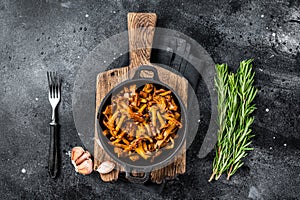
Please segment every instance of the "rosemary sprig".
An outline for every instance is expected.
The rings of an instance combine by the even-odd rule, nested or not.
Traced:
[[[217,181],[221,175],[227,170],[227,180],[243,165],[242,157],[243,158],[247,155],[247,151],[252,150],[249,146],[251,143],[251,139],[253,136],[251,133],[251,125],[255,119],[250,115],[256,108],[252,102],[257,93],[257,89],[253,85],[255,73],[252,70],[252,59],[241,62],[238,70],[236,74],[232,73],[228,74],[228,69],[227,65],[216,65],[217,75],[215,79],[215,82],[218,94],[218,108],[219,116],[218,123],[219,127],[218,134],[218,140],[216,150],[216,155],[213,164],[213,173],[209,180],[212,181],[214,177]]]
[[[225,137],[224,136],[226,124],[226,116],[227,106],[226,102],[228,86],[228,66],[225,64],[218,65],[217,63],[216,68],[217,75],[215,78],[215,84],[217,89],[218,99],[218,124],[219,128],[218,133],[218,138],[216,152],[216,156],[213,163],[213,173],[210,179],[210,182],[214,177],[215,175],[220,173],[220,169],[222,161],[223,156],[222,156],[225,151],[226,151],[225,147],[222,146]]]
[[[241,62],[238,70],[236,75],[237,79],[238,91],[237,91],[239,99],[238,119],[238,125],[235,132],[236,137],[232,137],[233,149],[233,153],[231,165],[227,173],[227,179],[229,179],[243,164],[242,160],[247,154],[246,152],[254,149],[248,146],[252,143],[251,139],[254,135],[251,132],[251,125],[255,119],[251,115],[256,108],[252,103],[257,93],[257,89],[253,85],[255,73],[252,70],[252,59],[246,60]]]

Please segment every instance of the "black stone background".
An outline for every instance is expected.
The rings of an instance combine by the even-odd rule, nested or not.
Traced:
[[[17,1],[1,0],[0,5],[0,121],[1,125],[0,156],[0,199],[157,199],[299,199],[300,183],[300,69],[300,2],[296,0],[227,1],[223,0],[199,1],[147,0],[81,1],[57,1],[53,0],[39,1]],[[254,149],[245,160],[245,166],[229,181],[223,176],[218,182],[207,183],[211,173],[213,153],[203,159],[196,158],[196,152],[188,151],[188,164],[186,173],[167,183],[161,195],[152,193],[123,182],[111,183],[102,183],[96,173],[86,176],[76,174],[67,154],[73,146],[82,145],[75,128],[72,115],[71,98],[76,71],[90,51],[103,40],[127,28],[127,14],[131,11],[155,12],[158,16],[158,26],[179,31],[197,40],[210,54],[216,63],[228,63],[231,70],[235,70],[242,59],[255,58],[256,85],[260,90],[255,101],[258,108],[255,113],[256,119],[252,129],[256,136],[253,142]],[[55,181],[49,178],[47,171],[48,145],[49,141],[48,124],[50,117],[50,106],[47,98],[45,74],[47,70],[58,70],[64,80],[62,98],[59,110],[61,129],[60,135],[61,161],[61,173]]]

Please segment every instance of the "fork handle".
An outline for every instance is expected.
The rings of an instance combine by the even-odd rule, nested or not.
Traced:
[[[51,178],[55,178],[57,174],[58,170],[58,133],[58,124],[54,123],[50,123],[50,143],[49,154],[49,158],[48,167]]]

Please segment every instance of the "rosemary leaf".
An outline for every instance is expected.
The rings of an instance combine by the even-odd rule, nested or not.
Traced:
[[[213,163],[213,172],[209,180],[210,182],[215,178],[217,181],[224,172],[227,172],[227,180],[243,165],[242,159],[246,156],[248,151],[252,150],[254,149],[248,146],[251,144],[251,139],[254,135],[252,134],[251,126],[255,118],[250,116],[257,107],[252,103],[257,93],[257,89],[253,85],[255,73],[252,70],[252,59],[241,62],[238,70],[236,74],[228,72],[228,67],[226,64],[216,65],[216,69],[217,73],[215,79],[215,83],[218,95],[218,114],[219,112],[218,123],[219,129],[217,134],[218,136],[218,141],[216,147],[216,154]]]
[[[216,154],[215,158],[213,162],[213,173],[210,179],[210,182],[214,177],[215,175],[219,175],[221,170],[223,170],[219,168],[223,165],[219,164],[222,163],[227,162],[223,159],[225,159],[224,154],[226,155],[228,150],[228,148],[226,145],[225,138],[224,134],[226,125],[226,118],[227,106],[226,101],[228,89],[228,66],[225,64],[218,65],[217,63],[216,68],[217,74],[215,78],[215,84],[217,89],[218,97],[218,123],[219,129],[217,135],[218,133],[218,139],[217,143]]]

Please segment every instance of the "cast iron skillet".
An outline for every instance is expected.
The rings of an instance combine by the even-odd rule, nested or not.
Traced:
[[[177,93],[169,86],[161,82],[159,79],[157,71],[154,67],[148,66],[140,66],[136,71],[132,79],[125,81],[121,83],[115,87],[105,96],[100,105],[97,116],[98,123],[97,124],[97,130],[99,138],[103,148],[109,155],[113,159],[122,166],[124,167],[127,179],[132,182],[137,183],[143,183],[147,181],[149,177],[151,171],[167,164],[169,164],[177,153],[181,148],[185,140],[187,132],[187,124],[186,109],[181,99]],[[181,116],[181,122],[183,126],[177,132],[178,138],[175,139],[175,143],[174,148],[169,150],[165,149],[162,149],[162,154],[156,158],[153,162],[150,162],[150,159],[146,160],[142,159],[142,158],[136,161],[132,161],[128,158],[119,158],[114,151],[114,146],[108,143],[109,139],[101,132],[107,128],[102,123],[104,115],[102,113],[106,107],[106,106],[111,104],[111,97],[119,93],[124,87],[128,87],[136,83],[137,88],[144,86],[146,83],[151,83],[157,86],[162,87],[168,90],[171,90],[176,104],[179,105],[179,109]],[[153,72],[153,78],[144,78],[139,75],[144,70]],[[132,176],[131,173],[133,170],[139,172],[145,172],[143,177]]]

